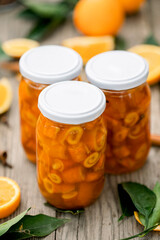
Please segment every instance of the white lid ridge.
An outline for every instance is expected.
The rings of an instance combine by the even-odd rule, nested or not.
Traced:
[[[85,69],[88,80],[90,82],[98,87],[102,89],[111,90],[125,90],[133,88],[138,86],[146,82],[149,71],[149,66],[146,60],[137,54],[126,51],[109,51],[97,55],[90,59],[86,65],[86,69]]]
[[[66,82],[61,82],[53,84],[47,87],[40,93],[38,101],[38,105],[39,109],[43,115],[47,118],[56,122],[67,124],[74,124],[72,125],[80,124],[92,121],[99,117],[104,111],[106,106],[106,99],[104,93],[100,89],[93,85],[85,82],[75,81],[64,81]]]
[[[69,48],[61,46],[53,45],[49,45],[45,46],[42,46],[34,48],[26,52],[20,59],[19,65],[21,74],[26,78],[30,79],[31,81],[42,84],[50,84],[62,81],[71,80],[77,77],[78,77],[81,72],[83,64],[83,62],[81,56],[75,51]]]

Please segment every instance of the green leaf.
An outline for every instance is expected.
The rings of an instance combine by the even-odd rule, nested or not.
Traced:
[[[38,17],[34,12],[29,9],[26,9],[22,10],[22,11],[18,13],[18,17],[26,19],[35,20],[39,19],[39,15]]]
[[[30,209],[29,209],[25,211],[20,214],[12,219],[8,221],[1,224],[0,225],[0,236],[1,236],[6,233],[9,229],[23,218]]]
[[[125,216],[128,217],[133,215],[134,213],[135,210],[136,212],[136,208],[133,203],[130,197],[126,191],[124,190],[122,185],[120,184],[118,184],[118,191],[120,203],[123,215],[122,213],[122,215],[119,219],[119,221],[123,220]]]
[[[5,60],[10,60],[11,58],[7,55],[6,55],[1,46],[1,42],[0,45],[0,61]]]
[[[127,192],[132,200],[132,201],[136,208],[141,214],[145,216],[145,228],[148,228],[148,223],[150,214],[151,214],[156,203],[156,197],[155,193],[144,185],[138,183],[132,182],[125,182],[127,183],[122,183],[122,185],[123,189]]]
[[[27,239],[33,237],[44,237],[48,235],[69,221],[69,219],[59,219],[45,215],[41,214],[33,216],[30,215],[27,215],[16,224],[12,226],[6,234],[2,237],[0,237],[0,240],[16,240]]]
[[[155,39],[154,35],[150,34],[152,35],[150,35],[145,39],[143,43],[146,44],[159,46],[159,44],[157,40]]]
[[[78,215],[82,213],[84,213],[85,209],[81,208],[83,209],[75,210],[65,210],[57,208],[53,206],[46,202],[45,204],[44,202],[44,205],[50,207],[54,209],[58,212],[63,213],[68,213],[74,215]]]
[[[67,5],[62,3],[63,2],[57,3],[44,3],[29,1],[24,0],[20,2],[30,10],[35,13],[39,16],[43,18],[50,18],[62,16],[66,16],[66,14],[69,14],[70,10],[68,6]]]
[[[34,40],[40,40],[49,33],[52,33],[50,32],[54,30],[63,22],[64,22],[65,19],[63,18],[56,18],[58,19],[53,19],[39,20],[36,24],[27,35],[26,37]]]
[[[155,224],[160,223],[160,183],[157,182],[153,190],[153,191],[156,195],[157,199],[156,204],[153,210],[153,211],[149,217],[148,227],[154,226]],[[143,215],[139,214],[139,216],[140,220],[143,225],[145,224],[145,219]]]
[[[63,0],[63,2],[71,6],[72,10],[78,2],[80,0]]]
[[[127,45],[125,39],[119,36],[116,36],[115,39],[115,50],[126,50],[127,47],[125,46]]]
[[[153,230],[158,226],[158,225],[159,224],[155,225],[137,234],[130,237],[121,239],[122,240],[127,240],[132,239],[138,237],[143,237],[144,236]]]

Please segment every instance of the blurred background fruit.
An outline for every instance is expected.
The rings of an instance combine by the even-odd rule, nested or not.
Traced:
[[[120,0],[124,8],[125,12],[129,14],[137,12],[140,8],[141,6],[145,1],[146,0]]]
[[[149,65],[149,73],[147,81],[150,85],[154,84],[160,81],[160,47],[158,46],[150,45],[146,44],[142,44],[133,47],[128,50],[132,52],[133,52],[145,58]]]
[[[67,47],[71,48],[76,51],[80,54],[83,60],[83,63],[86,64],[89,59],[98,54],[103,52],[113,50],[115,46],[114,41],[114,37],[110,36],[95,37],[91,37],[82,36],[78,37],[77,37],[66,39],[62,42],[62,45]]]
[[[24,53],[32,48],[39,46],[39,43],[36,41],[24,38],[19,38],[21,39],[13,39],[6,41],[2,44],[2,48],[5,53],[9,56],[15,58],[20,58]]]
[[[10,108],[12,100],[12,89],[10,83],[7,78],[2,78],[0,81],[0,114],[2,114],[8,110]]]
[[[124,20],[124,11],[121,2],[118,0],[80,0],[75,7],[73,15],[73,20],[76,28],[81,32],[86,35],[93,36],[114,35],[116,35],[122,25],[122,24]]]

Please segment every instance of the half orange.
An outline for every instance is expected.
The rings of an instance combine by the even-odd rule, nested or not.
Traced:
[[[8,40],[4,42],[3,41],[2,47],[3,51],[9,56],[15,58],[20,58],[24,53],[32,48],[37,47],[40,45],[39,42],[29,39],[23,38],[17,38],[19,39],[14,39]]]
[[[83,63],[86,64],[88,60],[94,56],[103,52],[109,51],[114,49],[115,45],[114,42],[114,38],[111,36],[93,37],[80,36],[78,37],[70,38],[63,41],[62,44],[64,46],[71,48],[80,54],[83,60]]]
[[[132,52],[133,52],[141,56],[146,59],[149,64],[149,75],[147,81],[150,85],[152,85],[160,81],[160,48],[159,46],[144,44],[140,45],[138,45],[133,47],[128,50]]]
[[[9,178],[5,177],[0,177],[0,219],[7,217],[13,213],[16,210],[20,203],[20,189],[17,183],[13,180]]]

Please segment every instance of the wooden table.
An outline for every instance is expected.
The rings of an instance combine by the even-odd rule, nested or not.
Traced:
[[[29,207],[32,207],[30,214],[44,213],[53,216],[70,218],[72,221],[52,234],[45,238],[49,240],[115,240],[135,234],[142,230],[141,226],[136,222],[133,217],[118,224],[118,219],[121,214],[117,192],[117,183],[125,181],[136,181],[145,184],[152,189],[156,181],[160,181],[160,148],[156,147],[152,147],[146,165],[137,172],[130,174],[118,176],[106,176],[106,180],[104,190],[99,200],[90,207],[86,209],[85,213],[77,217],[57,213],[44,205],[45,201],[39,192],[36,180],[36,167],[26,159],[25,155],[21,146],[20,139],[18,101],[18,82],[14,76],[0,70],[0,77],[5,75],[9,77],[11,83],[14,91],[13,103],[11,109],[8,113],[9,128],[0,122],[0,149],[8,150],[8,160],[14,167],[13,169],[5,168],[0,164],[0,176],[7,176],[16,180],[20,186],[22,195],[21,204],[17,211],[14,213],[12,217],[16,215]],[[160,0],[149,0],[138,15],[127,18],[120,32],[121,36],[125,37],[128,43],[128,47],[141,43],[152,31],[160,42]],[[18,19],[17,14],[20,9],[19,7],[4,13],[0,12],[0,41],[18,37],[23,37],[31,26],[31,22]],[[152,92],[152,132],[160,133],[160,86],[157,84],[151,88]],[[72,21],[68,20],[64,25],[43,42],[43,44],[60,44],[63,39],[74,36],[78,34],[73,26]],[[160,233],[151,233],[147,239],[157,240],[160,239]]]

